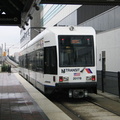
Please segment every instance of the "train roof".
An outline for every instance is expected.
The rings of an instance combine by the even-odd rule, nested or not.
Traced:
[[[64,27],[58,26],[54,26],[56,27],[48,27],[44,30],[32,40],[25,46],[21,49],[25,49],[25,48],[30,46],[36,42],[41,39],[48,33],[53,33],[57,35],[95,35],[95,30],[91,27],[86,27],[74,26]]]
[[[91,27],[86,27],[74,26],[62,27],[56,26],[58,27],[49,27],[45,29],[56,34],[62,34],[60,35],[65,34],[63,35],[68,34],[87,34],[85,33],[90,34],[95,34],[95,30]]]

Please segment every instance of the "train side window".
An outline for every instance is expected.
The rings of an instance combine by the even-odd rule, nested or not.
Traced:
[[[40,71],[43,71],[44,63],[43,64],[44,58],[44,52],[42,48],[40,51]]]
[[[22,64],[25,69],[25,55],[23,55],[23,57]]]
[[[56,50],[56,46],[52,46],[54,47],[48,47],[44,48],[44,74],[57,74],[57,57]]]
[[[39,71],[40,67],[40,55],[38,50],[36,53],[36,71]]]
[[[28,68],[29,63],[28,65],[29,62],[27,61],[29,61],[28,56],[28,54],[26,54],[25,57],[25,68]]]
[[[36,71],[43,71],[43,58],[44,60],[43,53],[43,49],[41,49],[37,51],[36,54]]]
[[[23,56],[21,56],[19,57],[20,67],[23,67]]]
[[[34,69],[34,56],[33,52],[31,53],[30,54],[30,60],[29,65],[29,69],[32,70]]]

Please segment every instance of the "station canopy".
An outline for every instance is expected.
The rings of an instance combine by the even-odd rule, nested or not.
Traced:
[[[88,4],[93,5],[102,5],[100,4],[107,5],[120,5],[120,0],[0,0],[0,25],[6,25],[19,26],[21,27],[25,25],[29,19],[32,19],[32,14],[34,10],[39,10],[39,4],[75,4],[90,5]]]

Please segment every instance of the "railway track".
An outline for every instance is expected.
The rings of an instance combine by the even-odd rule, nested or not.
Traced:
[[[89,98],[81,99],[70,99],[65,96],[60,97],[59,95],[55,95],[58,97],[54,97],[51,99],[54,103],[55,104],[61,109],[74,120],[120,120],[120,112],[119,107],[120,109],[120,103],[119,103],[115,101],[113,101],[109,99],[99,95],[94,95],[87,97]],[[117,109],[116,107],[117,105]]]
[[[117,102],[104,97],[99,95],[91,94],[88,98],[82,99],[69,99],[66,95],[56,94],[57,95],[52,95],[50,98],[50,100],[66,113],[69,116],[74,120],[120,120],[120,103]],[[12,72],[18,72],[18,69],[12,64],[8,62],[6,63],[12,66]]]

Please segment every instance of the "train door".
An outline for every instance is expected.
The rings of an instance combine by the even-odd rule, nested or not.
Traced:
[[[57,74],[57,56],[56,52],[57,54],[56,50],[56,46],[52,46],[54,47],[48,47],[44,48],[44,74]]]

